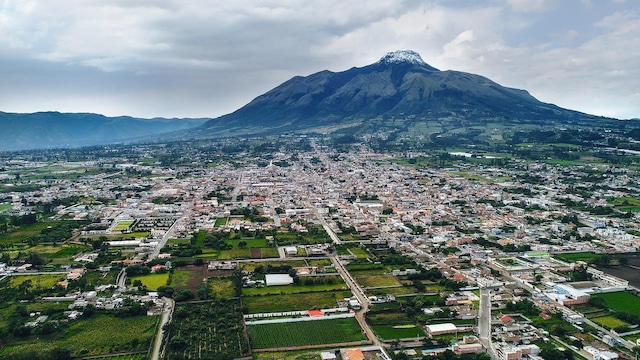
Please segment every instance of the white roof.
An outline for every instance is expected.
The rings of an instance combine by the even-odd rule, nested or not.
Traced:
[[[457,329],[456,325],[455,325],[451,323],[445,323],[441,324],[435,324],[427,325],[426,327],[428,332],[432,332],[449,331],[454,331]]]
[[[337,359],[336,355],[332,352],[321,352],[320,355],[322,360],[332,360]]]
[[[293,283],[293,278],[288,274],[265,274],[266,282],[267,287],[268,286],[281,285],[288,285]]]

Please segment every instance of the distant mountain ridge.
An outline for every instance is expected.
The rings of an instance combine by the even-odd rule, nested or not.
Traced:
[[[117,143],[119,142],[194,128],[204,124],[208,119],[166,119],[162,118],[148,119],[142,119],[124,116],[118,117],[107,117],[99,114],[81,113],[42,112],[26,114],[0,112],[0,150],[5,151],[51,148],[64,148]]]
[[[441,119],[453,119],[471,124],[488,119],[542,124],[555,121],[588,122],[599,117],[561,108],[555,105],[541,102],[524,90],[504,87],[482,76],[456,71],[441,71],[425,63],[417,52],[404,50],[388,53],[377,62],[360,68],[355,67],[341,72],[321,71],[305,77],[296,76],[253,100],[234,112],[209,121],[200,129],[203,136],[230,136],[234,134],[250,134],[327,129],[349,126],[367,128],[372,120],[404,119],[415,123]]]

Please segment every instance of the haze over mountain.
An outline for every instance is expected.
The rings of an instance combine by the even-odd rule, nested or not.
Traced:
[[[168,140],[304,132],[369,134],[383,132],[418,136],[448,133],[449,136],[460,136],[460,128],[478,130],[473,128],[484,126],[485,135],[493,128],[511,128],[516,130],[524,124],[541,126],[592,125],[614,120],[581,113],[538,101],[526,91],[502,86],[482,76],[456,71],[441,71],[429,65],[415,51],[392,51],[373,64],[340,72],[322,71],[305,77],[297,76],[269,91],[232,113],[213,119],[140,119],[128,117],[107,117],[96,114],[66,114],[55,112],[45,112],[30,114],[0,113],[0,150],[14,150],[111,144],[125,141]]]
[[[389,53],[373,64],[340,72],[322,71],[305,77],[297,76],[258,97],[233,113],[208,121],[203,127],[203,134],[211,136],[227,136],[238,134],[272,133],[294,131],[332,131],[340,128],[354,127],[361,131],[375,131],[379,125],[398,120],[404,120],[403,128],[407,129],[419,124],[442,120],[456,121],[466,126],[480,125],[489,121],[499,121],[507,124],[530,123],[542,125],[556,122],[567,123],[582,123],[601,118],[541,102],[523,90],[504,87],[482,76],[456,71],[441,71],[427,64],[415,51],[396,51]]]
[[[109,144],[177,131],[196,127],[204,123],[207,119],[141,119],[123,116],[119,117],[106,117],[99,114],[43,112],[28,114],[21,114],[0,112],[0,150],[20,150],[65,147],[63,148],[94,145]]]

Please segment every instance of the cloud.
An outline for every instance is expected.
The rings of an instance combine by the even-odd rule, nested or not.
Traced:
[[[545,12],[554,9],[558,4],[560,0],[507,0],[507,2],[511,7],[513,11],[518,12]]]
[[[603,111],[609,103],[611,110],[607,114],[640,113],[640,105],[632,103],[630,95],[640,92],[637,84],[640,43],[639,17],[631,2],[596,2],[584,0],[487,0],[475,2],[423,1],[418,0],[362,2],[335,0],[310,3],[281,0],[236,1],[120,0],[24,1],[0,1],[0,72],[4,86],[0,90],[0,111],[30,110],[93,111],[113,115],[128,114],[136,116],[216,116],[235,110],[253,98],[295,75],[305,75],[325,69],[338,71],[375,62],[388,51],[405,48],[417,51],[433,67],[473,72],[489,77],[505,85],[528,89],[543,100],[585,111]]]

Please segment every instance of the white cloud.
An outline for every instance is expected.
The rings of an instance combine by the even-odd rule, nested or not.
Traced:
[[[507,0],[508,3],[514,11],[519,12],[545,12],[553,9],[558,5],[561,0]]]
[[[486,76],[505,85],[527,89],[543,100],[584,111],[604,111],[608,103],[613,113],[640,114],[640,105],[631,94],[640,93],[637,83],[640,59],[640,20],[631,2],[597,2],[585,0],[484,0],[461,6],[445,0],[425,2],[416,0],[362,2],[335,0],[310,3],[281,0],[238,1],[118,0],[46,0],[18,1],[0,0],[0,74],[5,86],[0,91],[0,110],[11,111],[19,105],[27,112],[29,102],[42,111],[45,103],[52,110],[74,111],[74,98],[84,112],[90,104],[96,112],[142,116],[215,116],[234,110],[256,96],[295,75],[304,75],[325,69],[338,71],[375,62],[388,51],[405,48],[418,51],[429,64],[437,68],[467,71]],[[589,16],[574,16],[579,9]]]

